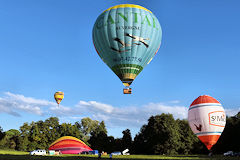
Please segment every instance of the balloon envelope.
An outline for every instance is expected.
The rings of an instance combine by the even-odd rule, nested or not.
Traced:
[[[143,69],[152,59],[160,46],[161,41],[162,37],[162,31],[159,22],[152,12],[143,7],[137,5],[129,4],[122,4],[110,8],[104,11],[97,19],[93,28],[93,42],[97,52],[101,58],[111,69],[120,79],[125,86],[130,86],[132,82],[136,77]]]
[[[209,151],[211,149],[213,145],[217,143],[218,140],[224,129],[226,122],[226,117],[225,112],[222,106],[217,100],[212,97],[207,95],[203,95],[194,100],[190,106],[188,112],[188,121],[191,128],[195,135],[205,144]]]
[[[91,151],[93,150],[82,141],[74,137],[70,136],[65,136],[63,137],[62,137],[53,142],[49,147],[49,150],[61,151],[62,154],[78,154],[84,151]]]
[[[64,93],[60,91],[59,91],[54,94],[55,101],[56,99],[57,104],[61,104],[60,103],[64,97]]]

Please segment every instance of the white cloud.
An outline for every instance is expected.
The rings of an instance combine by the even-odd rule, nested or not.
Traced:
[[[80,108],[85,107],[83,108],[90,110],[88,109],[92,110],[91,108],[101,111],[101,112],[110,113],[114,110],[114,109],[115,108],[110,105],[101,103],[94,101],[84,102],[86,101],[80,101],[78,105]]]
[[[34,104],[43,106],[54,105],[55,103],[44,100],[36,99],[30,97],[26,97],[22,95],[10,93],[11,92],[5,92],[5,94],[7,97],[7,98],[16,102],[27,103],[25,104],[30,104],[34,105]]]
[[[13,106],[5,100],[6,99],[0,98],[0,113],[5,113],[15,116],[20,116],[20,114],[18,114],[18,113],[14,111],[9,107]]]
[[[239,108],[231,109],[225,109],[226,115],[231,116],[235,116],[239,111],[240,113],[240,106]]]
[[[80,101],[77,105],[76,107],[86,114],[88,114],[94,119],[100,120],[104,120],[108,126],[138,126],[138,127],[147,122],[147,120],[150,116],[159,114],[164,113],[169,113],[173,114],[175,118],[181,118],[179,119],[187,118],[187,108],[183,106],[172,105],[167,105],[160,103],[150,103],[146,105],[140,106],[135,106],[128,107],[128,106],[120,108],[118,107],[114,107],[110,105],[97,102],[93,101],[85,102],[87,101]]]
[[[172,100],[174,101],[169,101],[169,103],[171,103],[176,104],[181,102],[178,100]]]
[[[23,95],[15,94],[8,92],[6,92],[4,97],[0,97],[0,113],[6,113],[15,116],[21,116],[22,113],[25,112],[37,115],[54,116],[58,116],[62,122],[80,121],[84,117],[89,117],[95,120],[101,121],[105,121],[107,127],[140,127],[144,124],[146,124],[149,117],[153,115],[164,113],[168,113],[173,114],[174,118],[185,119],[187,118],[188,107],[183,106],[179,105],[179,101],[172,101],[165,103],[149,103],[144,105],[138,106],[127,106],[123,107],[113,106],[112,105],[94,101],[79,101],[79,103],[72,107],[63,106],[61,105],[58,107],[55,102],[33,98],[31,97],[26,97]],[[240,108],[236,109],[225,109],[228,116],[236,115]]]
[[[17,112],[21,111],[31,113],[38,115],[43,115],[43,111],[41,108],[45,106],[53,105],[55,103],[44,100],[35,99],[30,97],[26,97],[22,95],[10,93],[11,92],[7,92],[3,94],[5,94],[5,97],[1,97],[0,100],[0,113],[7,113],[16,116],[20,116],[20,113]]]

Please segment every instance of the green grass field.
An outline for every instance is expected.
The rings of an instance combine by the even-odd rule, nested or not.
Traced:
[[[28,152],[15,151],[7,150],[0,150],[0,160],[96,160],[98,159],[97,156],[91,155],[66,155],[52,156],[46,155],[48,156],[30,156]],[[212,159],[221,160],[233,160],[240,159],[239,157],[224,157],[219,155],[215,155],[211,157],[209,157],[205,155],[178,155],[174,156],[154,155],[130,155],[126,156],[122,155],[123,156],[113,156],[113,159],[116,160],[142,160],[144,159],[149,160],[168,159],[174,159],[178,160],[180,159],[187,160],[185,159],[200,160],[208,160]],[[103,157],[101,159],[105,160],[109,159],[109,156],[102,156]]]

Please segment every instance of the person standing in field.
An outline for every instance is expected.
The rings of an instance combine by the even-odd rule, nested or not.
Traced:
[[[101,153],[99,151],[98,156],[98,160],[101,159]]]

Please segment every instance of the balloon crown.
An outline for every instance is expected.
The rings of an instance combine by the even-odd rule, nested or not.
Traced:
[[[200,96],[196,99],[194,100],[190,106],[190,107],[194,105],[205,103],[219,103],[219,104],[221,103],[214,98],[208,95],[202,95]]]

